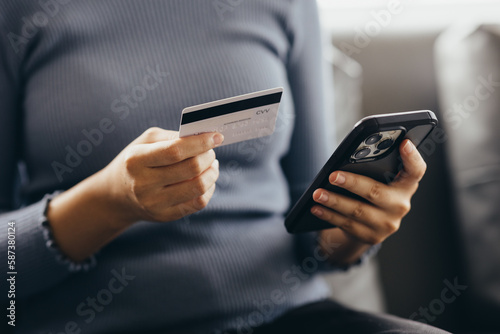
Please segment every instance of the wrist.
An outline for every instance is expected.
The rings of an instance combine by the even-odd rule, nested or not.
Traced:
[[[86,188],[88,188],[89,199],[93,204],[102,214],[110,228],[118,231],[123,230],[131,226],[140,219],[136,213],[132,210],[133,206],[123,193],[123,191],[119,191],[113,182],[113,178],[109,177],[104,168],[84,181],[88,183]]]
[[[80,262],[99,251],[104,245],[110,242],[134,223],[133,219],[123,212],[121,205],[112,198],[101,173],[96,173],[67,190],[53,198],[47,206],[46,217],[52,232],[54,240],[63,254],[73,261]]]
[[[352,264],[359,260],[359,258],[372,246],[349,235],[339,228],[334,228],[332,229],[324,230],[320,232],[320,247],[324,250],[330,243],[334,243],[338,245],[333,252],[329,253],[329,261],[331,264],[343,266]]]

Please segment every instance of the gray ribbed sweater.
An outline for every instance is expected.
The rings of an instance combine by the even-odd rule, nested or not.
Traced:
[[[283,226],[284,214],[326,160],[329,152],[325,138],[319,33],[316,6],[313,0],[169,0],[132,1],[128,0],[97,0],[87,1],[55,0],[0,0],[0,195],[0,257],[2,273],[7,272],[7,222],[16,221],[16,328],[19,333],[58,333],[62,332],[105,333],[181,329],[209,331],[248,327],[272,319],[290,308],[326,297],[329,291],[316,273],[314,261],[303,262],[304,257],[313,256],[312,235],[294,236],[287,234]],[[47,243],[49,238],[41,224],[46,203],[44,195],[68,188],[104,167],[130,142],[151,125],[178,131],[181,110],[188,106],[278,86],[285,87],[276,133],[272,136],[216,149],[221,172],[214,197],[206,209],[178,222],[159,224],[140,222],[97,253],[95,266],[86,271],[62,261]],[[18,161],[22,161],[28,178],[22,180],[21,197],[26,205],[20,209],[16,204],[16,172]],[[1,287],[2,302],[6,301],[7,286],[2,278]]]

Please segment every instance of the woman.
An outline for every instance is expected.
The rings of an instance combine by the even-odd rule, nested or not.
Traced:
[[[405,168],[398,180],[389,186],[350,173],[333,173],[331,181],[371,200],[371,204],[363,204],[318,189],[313,198],[332,210],[312,210],[316,215],[340,227],[315,234],[292,236],[285,232],[282,218],[332,151],[326,143],[317,9],[313,1],[87,1],[83,2],[54,0],[40,1],[4,1],[0,24],[3,34],[1,53],[0,98],[2,102],[0,152],[2,159],[0,172],[2,221],[15,223],[17,332],[21,333],[62,333],[235,332],[284,331],[287,326],[302,332],[399,329],[439,331],[400,319],[356,313],[324,300],[329,290],[316,273],[302,269],[304,259],[314,258],[320,268],[343,268],[358,261],[368,249],[396,231],[426,166],[412,144],[404,141],[401,150]],[[213,133],[178,139],[180,111],[187,106],[279,86],[285,90],[275,134],[270,137],[217,148],[224,139]],[[29,178],[21,181],[23,209],[15,205],[15,179],[17,162],[23,161]],[[7,228],[2,228],[2,252],[7,252]]]

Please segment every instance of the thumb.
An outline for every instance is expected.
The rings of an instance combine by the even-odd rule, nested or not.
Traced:
[[[403,162],[403,168],[398,175],[394,183],[396,185],[407,186],[417,184],[421,180],[425,173],[426,169],[426,164],[425,162],[413,143],[408,139],[401,143],[400,150],[401,157]]]
[[[131,143],[138,144],[147,144],[154,143],[159,141],[163,141],[174,140],[179,138],[179,131],[166,130],[158,127],[150,127],[139,136]]]

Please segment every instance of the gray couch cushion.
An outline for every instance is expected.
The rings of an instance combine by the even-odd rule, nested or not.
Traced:
[[[498,318],[500,311],[500,25],[477,25],[451,28],[437,39],[435,50],[436,69],[441,107],[443,111],[443,122],[449,136],[447,144],[461,231],[465,249],[466,267],[466,275],[469,287],[466,295],[470,297],[467,313],[475,315],[479,327],[500,330],[500,322]]]

